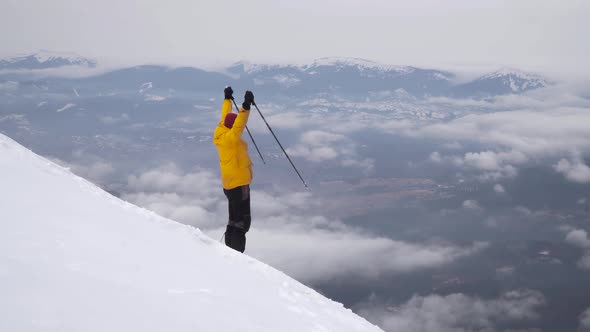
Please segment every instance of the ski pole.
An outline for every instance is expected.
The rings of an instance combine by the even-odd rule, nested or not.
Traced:
[[[264,164],[266,164],[264,159],[256,143],[253,138],[253,137],[250,132],[248,127],[246,125],[246,129],[250,137],[250,138],[254,145],[258,153]],[[235,101],[235,100],[232,99],[233,102],[236,108],[237,112],[241,111],[240,110]]]
[[[262,118],[271,133],[275,139],[285,155],[295,171],[303,183],[306,188],[309,189],[308,185],[306,183],[299,172],[290,158],[283,147],[270,126],[261,112],[255,102],[251,103],[253,104]]]

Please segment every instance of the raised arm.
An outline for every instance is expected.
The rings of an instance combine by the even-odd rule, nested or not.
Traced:
[[[239,112],[236,118],[232,128],[231,131],[236,138],[242,137],[241,136],[245,128],[250,114],[249,110],[246,110],[242,107]]]
[[[224,89],[224,99],[221,112],[221,118],[219,124],[219,125],[223,126],[224,120],[227,114],[231,112],[232,108],[233,92],[232,88],[229,86]]]
[[[252,91],[246,91],[244,98],[244,102],[236,118],[232,128],[229,133],[235,141],[240,138],[246,126],[247,122],[249,118],[251,104],[254,102],[254,97]]]

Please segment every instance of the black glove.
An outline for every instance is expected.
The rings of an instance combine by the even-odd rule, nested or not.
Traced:
[[[229,86],[224,89],[224,93],[225,97],[223,98],[227,99],[234,100],[233,93],[233,89]]]
[[[244,103],[243,101],[242,107],[246,110],[250,110],[251,104],[255,103],[254,102],[254,96],[252,92],[250,91],[246,91],[244,98]]]

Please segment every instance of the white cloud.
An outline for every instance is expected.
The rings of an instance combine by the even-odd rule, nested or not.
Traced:
[[[321,199],[308,192],[285,192],[280,188],[268,188],[261,192],[254,186],[251,193],[252,227],[248,235],[247,253],[280,269],[301,280],[317,282],[352,276],[359,278],[375,278],[385,274],[402,273],[444,265],[466,256],[475,254],[487,246],[483,243],[476,243],[464,247],[446,243],[409,243],[367,234],[361,230],[347,226],[339,220],[327,218],[321,214],[323,204]],[[186,174],[172,163],[128,178],[128,191],[123,198],[175,220],[202,228],[207,234],[216,239],[222,235],[227,221],[227,202],[222,193],[219,178],[211,171],[198,169]]]
[[[569,225],[560,225],[556,228],[560,231],[564,233],[569,233],[571,231],[575,230],[576,228]]]
[[[515,165],[520,165],[526,163],[529,159],[523,154],[516,151],[499,152],[489,151],[484,151],[480,152],[470,152],[466,153],[462,156],[453,155],[447,156],[443,156],[438,152],[434,152],[430,154],[429,158],[432,162],[449,164],[462,169],[478,172],[477,179],[484,182],[496,181],[505,178],[511,178],[517,175],[518,171]]]
[[[465,247],[442,243],[409,243],[367,234],[362,230],[350,227],[335,219],[330,219],[317,213],[323,208],[322,200],[308,192],[298,193],[274,193],[258,191],[252,193],[253,226],[248,236],[248,254],[279,268],[298,279],[310,282],[328,281],[339,277],[376,278],[385,274],[402,273],[444,265],[466,256],[475,254],[487,246],[483,243],[478,243]],[[221,229],[213,232],[221,234]]]
[[[588,308],[580,315],[579,320],[579,325],[581,329],[590,329],[590,308]]]
[[[453,294],[444,296],[436,295],[421,296],[415,295],[407,302],[399,306],[387,307],[373,298],[366,304],[361,305],[360,314],[382,327],[386,331],[396,332],[401,331],[424,332],[492,332],[497,330],[499,325],[509,323],[524,323],[533,324],[540,316],[537,310],[546,304],[546,300],[542,293],[532,290],[514,290],[502,294],[499,298],[487,300],[462,294]]]
[[[502,194],[506,192],[504,187],[500,184],[495,184],[493,188],[496,193]]]
[[[536,160],[559,157],[577,151],[573,161],[562,159],[554,168],[559,172],[564,173],[570,180],[578,182],[590,182],[590,168],[583,163],[582,154],[590,152],[590,132],[587,125],[590,121],[590,114],[587,101],[578,107],[558,105],[549,108],[548,97],[538,101],[541,109],[533,111],[526,110],[504,111],[515,107],[507,102],[503,111],[480,113],[472,110],[466,115],[447,122],[441,122],[422,126],[418,124],[404,133],[411,137],[421,137],[452,142],[464,142],[477,143],[488,148],[482,151],[467,152],[463,155],[443,156],[439,154],[431,155],[431,160],[451,163],[460,168],[482,172],[480,179],[489,181],[517,175],[518,167]],[[480,106],[486,109],[494,109],[494,105],[487,104]],[[579,102],[565,100],[565,104]]]
[[[532,211],[528,208],[524,206],[520,206],[520,205],[514,208],[515,211],[523,215],[527,216],[531,216],[535,213]]]
[[[577,266],[581,269],[586,270],[590,270],[590,239],[587,232],[582,229],[576,229],[570,226],[565,225],[560,227],[560,231],[561,230],[567,233],[565,239],[566,242],[571,245],[576,247],[581,248],[586,250],[585,254],[577,261]]]
[[[296,110],[289,109],[284,106],[270,103],[260,107],[272,128],[292,129],[323,130],[329,129],[333,133],[348,133],[368,128],[373,122],[363,114],[359,114],[347,109],[340,108],[335,112],[330,110],[331,107],[338,107],[341,103],[331,103],[322,99],[312,99],[298,104]],[[268,131],[262,121],[256,121],[251,124],[251,130],[266,132]]]
[[[367,175],[372,173],[374,169],[374,159],[357,159],[349,157],[342,159],[341,165],[345,167],[349,167],[358,168],[364,171],[362,172]]]
[[[590,238],[588,238],[588,235],[586,231],[581,229],[574,229],[576,230],[571,230],[566,236],[565,241],[570,244],[581,248],[590,248]]]
[[[86,162],[78,162],[68,163],[64,161],[57,158],[51,158],[52,161],[64,167],[71,169],[72,172],[99,185],[103,183],[107,177],[115,173],[116,169],[114,167],[111,163],[105,162],[100,160],[96,160],[96,157],[88,156],[89,160]]]
[[[440,153],[437,151],[433,152],[432,152],[429,157],[431,161],[435,162],[436,163],[441,163],[442,161],[442,159]]]
[[[466,200],[462,203],[462,207],[465,209],[470,210],[475,210],[477,211],[482,209],[478,202],[475,200]]]
[[[137,193],[126,193],[122,195],[122,198],[133,203],[155,212],[167,218],[186,224],[202,228],[218,227],[227,222],[227,218],[223,219],[219,218],[219,211],[223,209],[220,205],[220,198],[216,196],[208,198],[198,197],[188,194],[165,193],[159,192],[141,192]]]
[[[202,195],[207,195],[220,191],[221,182],[218,175],[208,170],[197,170],[193,172],[185,174],[176,165],[171,163],[158,168],[149,170],[144,172],[139,175],[130,175],[128,178],[128,188],[136,191],[159,192],[188,193],[198,193]]]
[[[186,174],[174,164],[168,164],[154,169],[148,170],[138,175],[132,175],[128,177],[127,192],[123,194],[122,198],[136,204],[154,211],[168,218],[201,228],[218,227],[227,223],[227,215],[223,219],[219,216],[223,211],[227,211],[227,206],[223,206],[225,198],[222,192],[221,182],[219,176],[210,171],[198,169]]]
[[[341,166],[359,168],[365,170],[363,171],[369,173],[373,170],[374,164],[374,160],[370,159],[361,159],[357,156],[356,145],[344,135],[317,130],[312,130],[302,134],[298,143],[294,146],[287,149],[288,154],[292,156],[302,157],[313,162],[338,161]]]
[[[482,181],[495,181],[516,176],[520,166],[550,158],[560,158],[577,150],[580,159],[582,154],[590,151],[590,135],[586,123],[590,123],[590,101],[574,96],[560,88],[551,88],[543,93],[532,93],[521,96],[500,96],[490,100],[472,101],[465,105],[456,105],[457,100],[434,98],[425,102],[392,100],[373,102],[356,102],[341,100],[334,101],[320,98],[306,101],[297,106],[303,110],[296,112],[273,112],[278,106],[269,108],[271,115],[286,128],[294,129],[305,128],[312,131],[325,132],[325,123],[338,123],[330,128],[328,134],[338,135],[372,128],[390,134],[438,140],[449,156],[437,151],[430,154],[430,161],[438,163],[452,165],[466,171],[466,176],[473,176]],[[341,154],[340,147],[346,145],[344,140],[338,143],[313,145],[300,143],[291,149],[297,154],[319,162],[339,159]],[[571,177],[585,181],[588,169],[582,162],[570,163],[568,171]],[[476,143],[486,147],[481,151],[471,151],[460,154],[453,152],[464,148],[463,142],[467,146],[472,146]],[[424,114],[437,114],[437,116],[424,118]],[[517,107],[521,110],[509,111]]]
[[[306,227],[299,224],[291,224],[278,227],[254,228],[249,236],[249,253],[262,260],[280,268],[297,279],[310,282],[327,281],[344,276],[356,278],[374,279],[386,274],[407,272],[444,265],[463,257],[474,254],[486,246],[481,242],[468,247],[462,247],[446,244],[431,244],[409,243],[381,237],[366,235],[345,227],[338,230]]]
[[[590,183],[590,168],[580,159],[576,159],[572,162],[566,159],[562,159],[553,167],[557,172],[561,173],[569,180],[573,182],[582,183]]]
[[[304,157],[308,160],[315,162],[319,162],[336,159],[341,154],[333,146],[341,142],[346,141],[346,136],[320,131],[308,131],[301,135],[300,142],[295,147],[286,149],[288,153],[294,156]]]
[[[303,157],[310,161],[316,162],[320,162],[328,160],[333,160],[337,158],[339,154],[334,148],[327,146],[306,146],[301,144],[287,150],[288,153],[295,156]]]
[[[510,277],[511,276],[515,274],[516,268],[513,266],[505,266],[495,269],[497,277],[502,278]]]
[[[511,166],[510,164],[521,164],[527,161],[529,159],[522,153],[514,150],[507,152],[500,152],[486,151],[475,153],[466,153],[463,160],[466,165],[482,170],[489,171],[502,171]]]
[[[97,181],[101,180],[115,172],[115,168],[109,163],[99,161],[91,164],[87,166],[81,165],[73,165],[72,170],[77,174],[82,174],[86,178],[92,179]]]
[[[443,147],[448,150],[459,150],[463,149],[463,147],[460,143],[456,142],[451,142],[453,143],[447,143],[443,144]]]
[[[540,111],[532,111],[524,110],[474,114],[470,114],[448,122],[428,125],[410,132],[411,135],[451,141],[459,141],[477,142],[498,147],[500,151],[498,156],[490,156],[491,161],[487,161],[485,154],[476,158],[482,167],[495,167],[494,161],[498,158],[507,162],[517,163],[524,162],[528,158],[532,157],[557,155],[561,153],[568,153],[573,150],[586,151],[590,146],[590,132],[587,127],[587,123],[590,123],[590,113],[587,108],[575,107],[557,107],[548,110]]]
[[[333,143],[340,142],[346,140],[345,136],[339,134],[335,134],[327,132],[319,131],[309,131],[304,133],[301,137],[301,143],[309,145],[322,145],[328,143]]]
[[[294,129],[305,127],[309,128],[311,126],[315,123],[317,126],[318,120],[318,115],[311,114],[307,114],[307,116],[297,112],[283,112],[285,113],[271,114],[267,118],[268,122],[270,123],[273,128]],[[261,127],[261,130],[267,129]],[[319,123],[323,123],[322,119]]]
[[[580,269],[586,270],[590,270],[590,252],[586,252],[586,254],[585,254],[578,260],[577,265]]]

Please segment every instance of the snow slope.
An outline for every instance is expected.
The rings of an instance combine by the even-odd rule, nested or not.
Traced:
[[[239,331],[315,331],[319,332],[382,331],[350,311],[269,266],[231,250],[204,235],[198,230],[169,220],[116,198],[83,179],[24,148],[5,136],[0,134],[0,285],[0,331],[200,331],[232,332]]]

